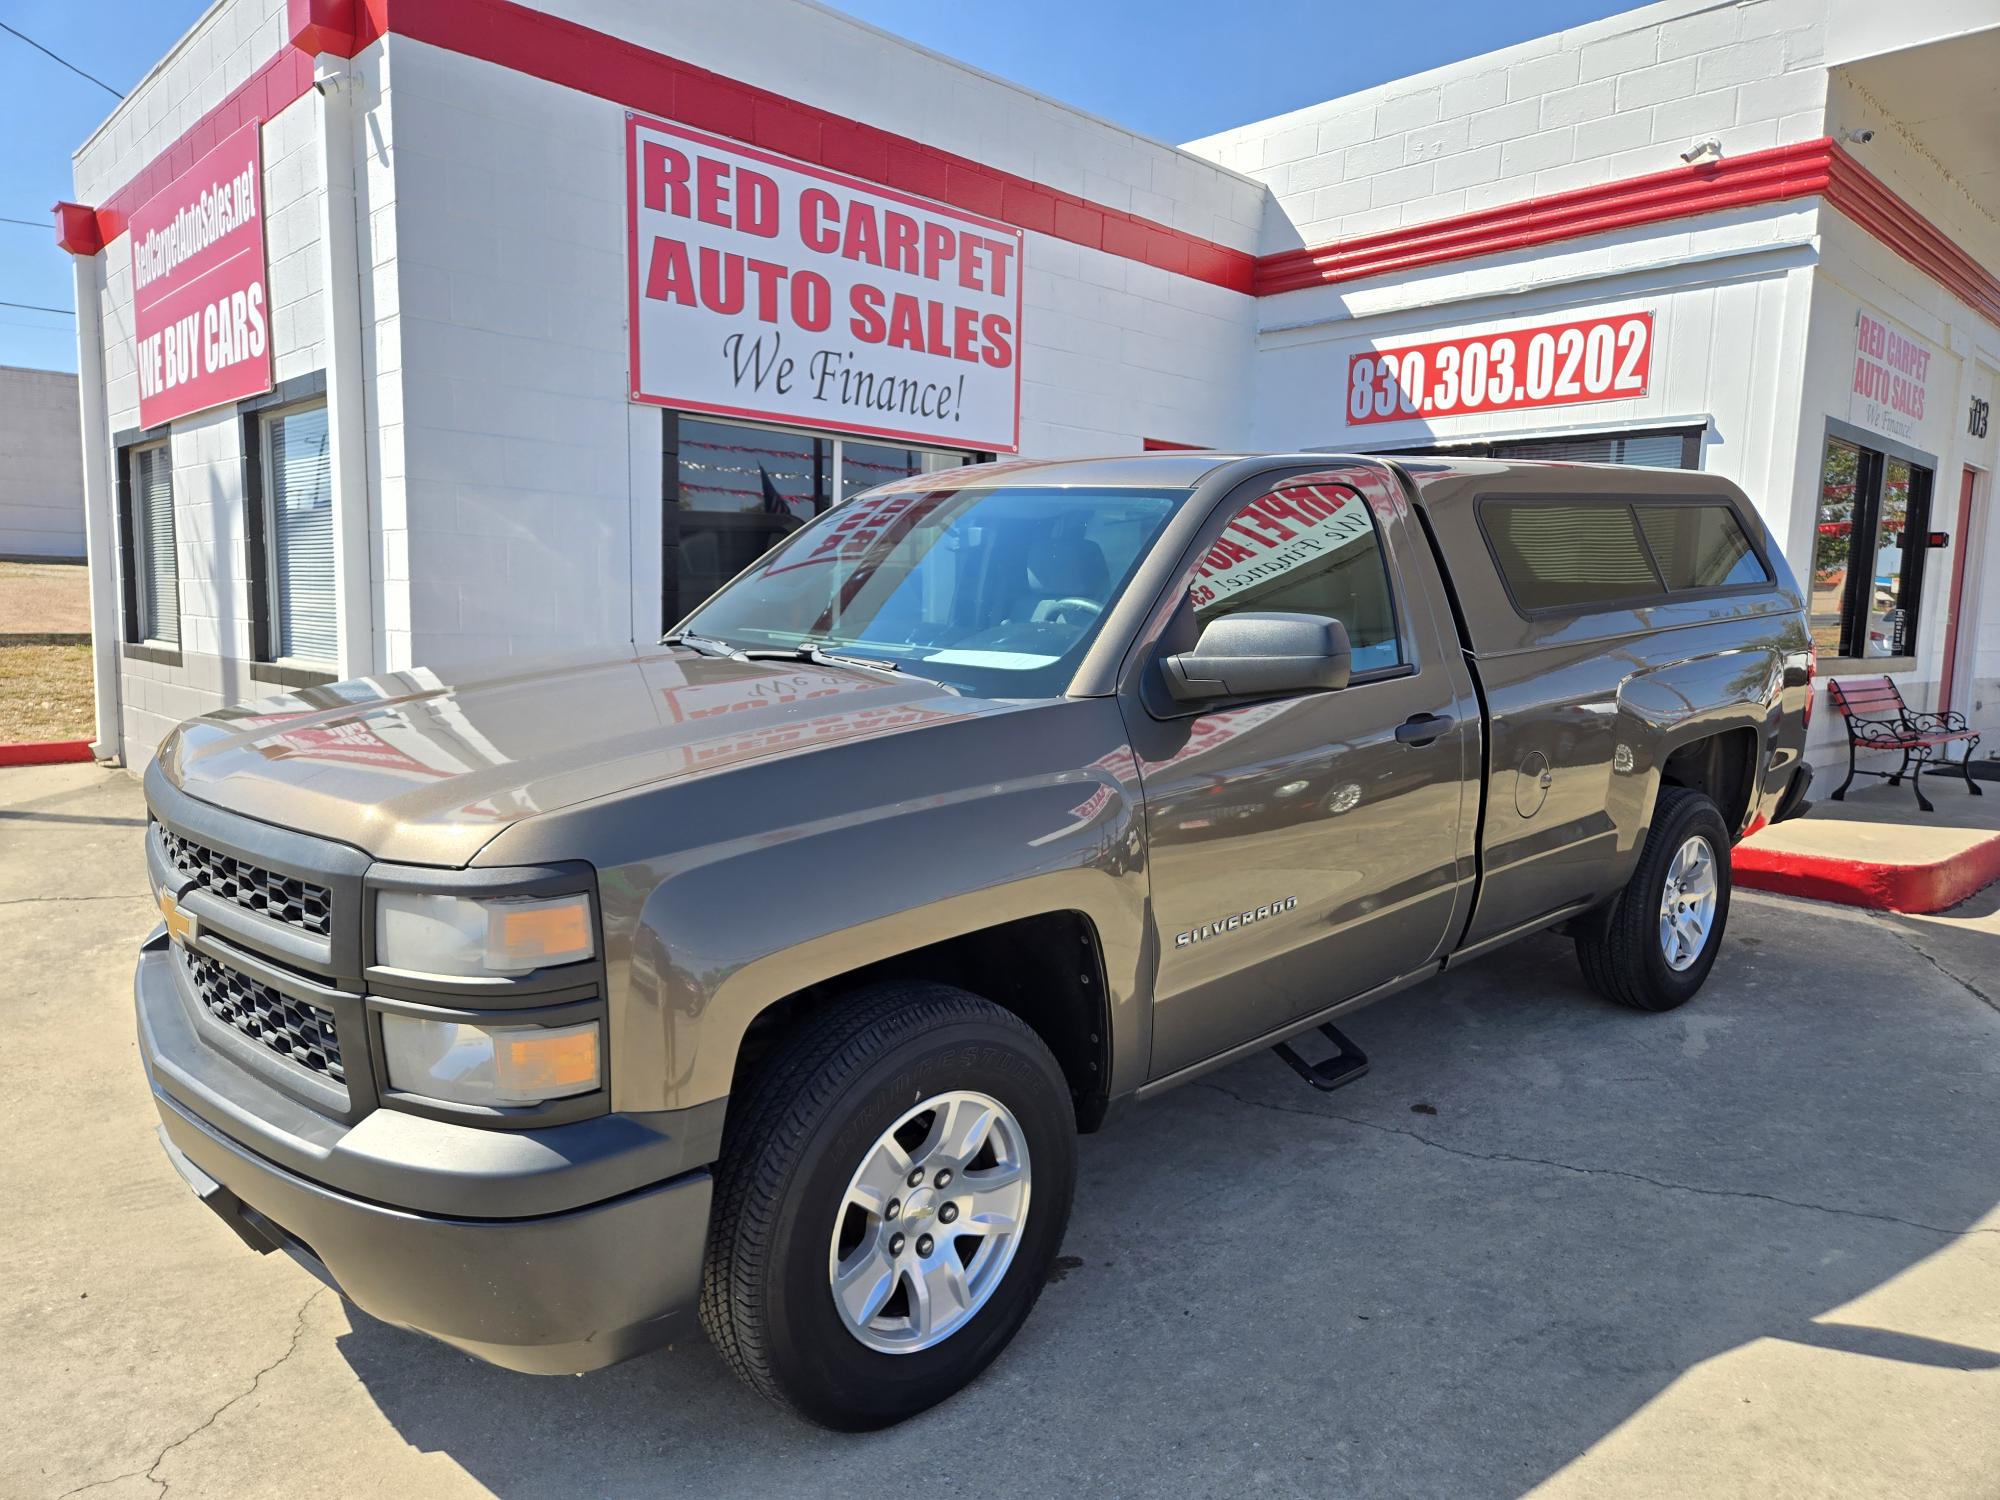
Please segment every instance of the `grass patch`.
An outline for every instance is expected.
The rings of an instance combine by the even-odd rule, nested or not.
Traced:
[[[94,732],[94,691],[91,648],[88,644],[17,644],[0,642],[0,744],[89,739]]]

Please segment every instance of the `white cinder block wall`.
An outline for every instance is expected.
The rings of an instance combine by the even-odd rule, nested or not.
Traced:
[[[1263,244],[1265,252],[1358,237],[1556,192],[1677,167],[1679,152],[1698,139],[1717,139],[1731,156],[1820,135],[1826,83],[1821,58],[1827,0],[1751,0],[1747,3],[1664,2],[1192,142],[1188,149],[1257,178],[1270,187],[1281,215]]]
[[[399,37],[392,37],[395,235],[401,364],[397,377],[402,433],[407,540],[388,557],[422,585],[388,590],[387,663],[392,666],[648,638],[660,628],[660,415],[626,400],[624,109],[618,104]],[[1265,191],[1240,174],[1126,132],[801,0],[729,4],[550,6],[558,12],[695,64],[1240,249],[1255,250]],[[1147,436],[1196,445],[1237,442],[1248,425],[1253,298],[1034,232],[1028,235],[1023,286],[1022,450],[1041,456],[1136,450]],[[383,512],[394,517],[399,481],[386,478]]]
[[[175,421],[170,427],[180,599],[181,661],[175,666],[127,657],[119,668],[123,742],[129,762],[141,766],[167,731],[188,716],[276,691],[250,678],[251,602],[248,574],[243,426],[238,408],[222,407]],[[127,102],[77,153],[73,167],[79,200],[96,203],[120,189],[228,95],[284,49],[285,0],[222,0],[132,92]],[[316,95],[309,93],[266,117],[262,133],[265,227],[273,377],[279,383],[325,372],[327,358],[320,220],[320,156]],[[133,331],[130,242],[121,234],[97,258],[110,433],[122,442],[137,434],[139,414]]]
[[[83,558],[85,550],[84,517],[77,377],[64,372],[0,366],[0,557],[44,558],[67,561]]]

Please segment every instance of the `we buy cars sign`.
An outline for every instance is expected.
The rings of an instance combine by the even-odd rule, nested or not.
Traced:
[[[268,391],[272,386],[259,120],[240,127],[132,213],[128,226],[133,270],[133,312],[141,427],[149,427],[204,409]]]
[[[692,411],[775,421],[923,444],[1002,452],[1018,451],[1022,230],[665,122],[627,116],[630,393],[634,400]]]

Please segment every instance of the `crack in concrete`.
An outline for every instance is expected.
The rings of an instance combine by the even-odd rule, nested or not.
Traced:
[[[328,1289],[321,1287],[315,1289],[300,1306],[291,1338],[283,1354],[256,1372],[248,1386],[213,1410],[202,1422],[164,1446],[146,1468],[91,1482],[63,1493],[56,1500],[70,1500],[74,1496],[119,1483],[127,1479],[138,1478],[159,1486],[155,1500],[164,1500],[172,1482],[161,1478],[155,1473],[170,1454],[208,1429],[228,1411],[257,1392],[264,1378],[289,1360],[297,1351],[304,1335],[307,1316],[311,1307]]]
[[[1337,1121],[1385,1134],[1405,1137],[1429,1148],[1461,1158],[1481,1162],[1538,1166],[1582,1176],[1604,1176],[1627,1180],[1666,1191],[1721,1198],[1759,1201],[1807,1211],[1894,1224],[1953,1239],[1974,1235],[2000,1235],[2000,1228],[1974,1227],[1954,1229],[1881,1213],[1792,1199],[1748,1190],[1711,1188],[1657,1178],[1624,1169],[1586,1166],[1506,1152],[1485,1153],[1444,1143],[1415,1130],[1325,1110],[1310,1109],[1248,1098],[1213,1082],[1198,1082],[1192,1086],[1219,1093],[1245,1106],[1317,1119]]]
[[[1927,963],[1942,976],[1965,990],[1991,1009],[2000,1012],[2000,999],[1988,993],[1976,983],[1951,969],[1941,960],[1918,943],[1913,933],[1898,922],[1891,921],[1884,924],[1909,950]]]

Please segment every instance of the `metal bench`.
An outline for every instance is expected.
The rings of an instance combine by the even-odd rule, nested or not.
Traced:
[[[1847,778],[1831,797],[1839,802],[1857,774],[1885,777],[1892,787],[1908,774],[1919,807],[1927,813],[1935,810],[1920,788],[1921,773],[1926,763],[1953,764],[1942,752],[1953,741],[1966,741],[1964,759],[1958,763],[1968,790],[1976,797],[1984,792],[1971,778],[1970,763],[1982,736],[1971,729],[1963,714],[1919,712],[1908,708],[1892,678],[1886,677],[1828,682],[1829,697],[1846,722],[1849,741],[1849,769]],[[1855,763],[1858,750],[1903,751],[1903,760],[1895,772],[1858,771]]]

